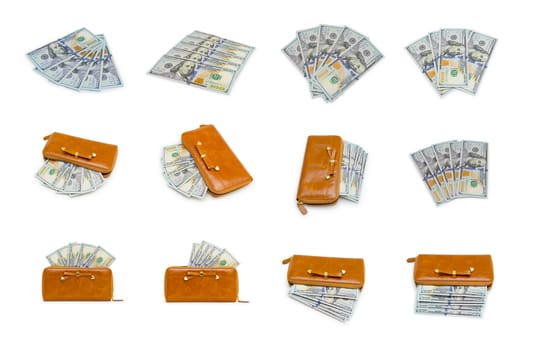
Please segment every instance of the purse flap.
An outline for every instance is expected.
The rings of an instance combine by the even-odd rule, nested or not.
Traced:
[[[333,203],[338,200],[340,189],[340,176],[341,162],[343,151],[343,141],[340,136],[330,135],[323,136],[312,135],[308,137],[300,177],[297,196],[298,206],[302,203],[309,204],[324,204]]]
[[[253,180],[251,176],[216,129],[214,125],[202,125],[197,129],[182,133],[182,142],[191,154],[198,168],[201,175],[210,191],[215,194],[224,194],[240,188],[250,183]]]
[[[491,286],[494,278],[493,271],[493,263],[490,255],[440,255],[424,254],[412,259],[408,259],[409,262],[414,262],[414,280],[416,284],[431,285],[458,285],[462,286],[466,285],[475,286]]]
[[[201,267],[173,266],[166,269],[164,281],[164,291],[166,302],[234,302],[238,300],[238,296],[239,286],[237,270],[233,267]]]
[[[44,301],[111,301],[113,298],[113,277],[111,269],[106,267],[90,268],[55,266],[50,266],[44,269],[42,276],[42,295]]]
[[[105,176],[109,175],[112,171],[115,165],[118,151],[118,146],[85,139],[60,133],[55,132],[43,138],[47,141],[43,150],[43,156],[48,159],[68,162],[85,168],[100,172]]]
[[[283,263],[289,263],[287,274],[287,279],[290,284],[299,284],[351,288],[363,288],[365,277],[364,259],[356,258],[322,257],[318,256],[294,255],[292,257],[283,261]]]

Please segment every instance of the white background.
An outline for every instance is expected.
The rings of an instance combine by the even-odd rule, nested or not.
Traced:
[[[517,347],[533,343],[525,317],[533,314],[532,207],[534,192],[530,175],[534,172],[531,156],[533,105],[530,60],[533,56],[531,13],[523,1],[295,1],[277,2],[201,1],[186,3],[153,0],[126,2],[98,1],[15,2],[2,4],[0,26],[2,38],[1,129],[0,147],[3,157],[0,238],[3,262],[0,286],[0,348],[143,348],[174,349],[186,346],[208,349],[293,348],[484,348],[491,345]],[[301,30],[321,24],[346,25],[368,36],[385,57],[332,105],[311,97],[305,80],[280,50]],[[492,254],[496,278],[481,319],[414,314],[413,266],[404,260],[420,253],[465,254]],[[255,179],[249,186],[219,198],[187,199],[169,188],[160,171],[161,147],[178,142],[182,133],[204,123],[214,124]],[[422,75],[404,47],[429,32],[448,27],[472,29],[499,38],[477,96],[454,92],[441,99]],[[336,134],[363,147],[369,153],[361,201],[358,205],[341,199],[335,206],[313,207],[302,217],[294,202],[307,135]],[[35,73],[25,53],[84,26],[96,34],[105,33],[125,87],[98,93],[76,92],[54,85]],[[196,29],[257,47],[228,96],[147,75],[153,64],[180,39]],[[285,266],[280,262],[293,254],[365,258],[366,282],[352,319],[342,324],[288,298]],[[435,206],[408,154],[428,145],[453,139],[481,140],[489,143],[489,199],[458,199],[439,207]],[[42,162],[43,136],[55,131],[119,145],[119,155],[114,172],[97,192],[74,199],[56,195],[34,177]],[[75,241],[102,245],[116,257],[113,268],[116,297],[124,299],[123,303],[46,303],[41,300],[41,272],[47,265],[46,255],[63,245]],[[249,304],[166,304],[163,295],[163,277],[166,266],[187,264],[192,243],[205,240],[226,248],[239,259],[240,295]]]

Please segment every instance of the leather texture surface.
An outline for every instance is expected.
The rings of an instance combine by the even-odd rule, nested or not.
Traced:
[[[43,270],[42,279],[42,296],[44,301],[111,301],[113,298],[113,275],[111,269],[106,267],[90,268],[69,267],[57,266],[49,266]]]
[[[214,125],[202,125],[194,130],[189,131],[182,133],[182,142],[191,154],[209,190],[213,193],[218,195],[225,194],[240,188],[248,184],[253,180],[251,176],[217,130]]]
[[[43,157],[48,159],[68,162],[85,168],[100,172],[105,177],[110,175],[115,165],[118,152],[118,146],[90,140],[55,132],[43,138],[47,141],[43,150]]]
[[[238,300],[239,285],[237,269],[230,267],[199,267],[177,266],[171,266],[166,269],[164,281],[164,294],[166,302],[234,302]]]
[[[349,288],[362,288],[365,280],[365,269],[363,259],[357,258],[325,257],[320,256],[294,255],[282,263],[288,263],[287,279],[290,284],[298,284],[327,286]]]
[[[493,265],[492,259],[490,255],[444,255],[420,254],[414,260],[414,280],[416,284],[433,285],[457,285],[464,286],[468,285],[475,286],[491,286],[494,280]]]

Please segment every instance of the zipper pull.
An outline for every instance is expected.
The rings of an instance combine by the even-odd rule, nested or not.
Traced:
[[[416,261],[416,257],[412,257],[407,259],[407,263],[414,263]]]
[[[305,207],[303,202],[302,201],[298,201],[297,204],[298,208],[303,215],[306,215],[307,213],[307,209]]]

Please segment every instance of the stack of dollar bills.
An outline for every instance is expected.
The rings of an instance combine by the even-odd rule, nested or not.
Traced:
[[[424,74],[441,96],[454,89],[470,93],[475,95],[477,91],[495,45],[498,39],[467,29],[441,29],[438,31],[432,32],[410,44],[406,48]]]
[[[344,145],[341,168],[340,191],[340,197],[356,202],[359,202],[362,185],[363,177],[366,164],[367,156],[367,152],[357,145],[344,140]]]
[[[350,319],[359,296],[360,289],[343,288],[322,286],[315,286],[299,284],[292,284],[289,291],[289,296],[293,299],[337,320],[344,322]]]
[[[254,51],[254,47],[195,30],[176,44],[164,55],[158,61],[148,73],[199,87],[228,94],[234,82],[241,71],[247,60]]]
[[[102,186],[104,179],[101,173],[66,162],[56,160],[46,159],[43,165],[35,176],[47,187],[59,194],[64,194],[72,197],[93,192]]]
[[[193,243],[188,266],[195,267],[237,267],[239,264],[238,260],[228,251],[226,249],[218,247],[206,241],[202,241],[201,243]]]
[[[70,243],[58,249],[57,249],[46,257],[51,266],[59,266],[82,267],[88,268],[91,267],[109,267],[116,259],[106,250],[102,247],[86,243]]]
[[[296,38],[284,47],[282,51],[293,63],[306,79],[313,97],[320,96],[326,101],[331,102],[335,100],[376,63],[384,56],[371,42],[367,37],[348,27],[344,26],[320,25],[316,27],[298,31]]]
[[[449,315],[456,315],[480,317],[486,302],[487,290],[487,286],[445,286],[423,285],[418,285],[416,299],[416,313],[427,313]]]
[[[75,90],[99,91],[103,89],[123,86],[122,81],[118,73],[105,37],[101,34],[95,36],[87,28],[82,28],[30,52],[27,55],[35,66],[35,71],[55,84]]]
[[[163,170],[162,172],[170,187],[179,193],[187,197],[201,199],[205,197],[207,190],[207,186],[202,177],[193,158],[188,150],[181,144],[174,144],[163,148],[163,154],[161,160]]]
[[[464,198],[468,197],[477,198],[487,198],[487,170],[488,160],[487,155],[488,143],[479,141],[448,141],[429,146],[411,154],[411,156],[418,168],[423,180],[436,203],[441,204],[459,198]]]

